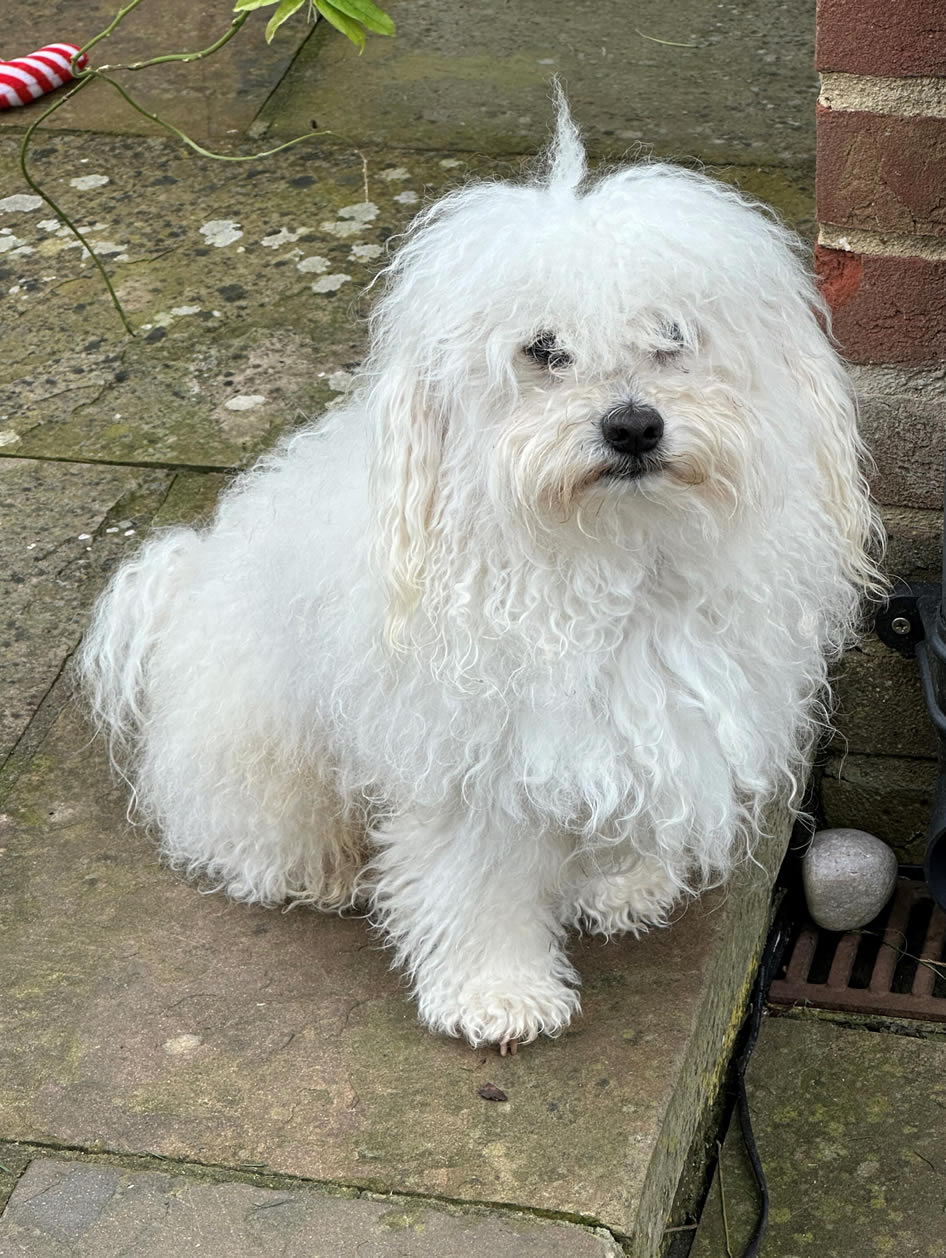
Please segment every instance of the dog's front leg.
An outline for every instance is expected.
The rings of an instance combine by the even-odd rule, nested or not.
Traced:
[[[550,835],[511,837],[495,822],[469,816],[404,814],[386,821],[374,835],[379,848],[372,863],[373,901],[377,918],[397,948],[399,960],[411,976],[422,1022],[435,1031],[466,1038],[473,1046],[494,1042],[504,1048],[563,1030],[579,1007],[577,976],[562,949],[563,928],[556,910],[556,887],[563,857],[562,840]]]

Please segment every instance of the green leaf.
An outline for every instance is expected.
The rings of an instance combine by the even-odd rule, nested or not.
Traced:
[[[233,11],[236,13],[254,10],[274,4],[278,3],[278,0],[236,0]]]
[[[326,0],[315,0],[316,8],[326,20],[358,46],[359,50],[363,50],[366,40],[365,33],[361,25],[347,16]]]
[[[281,25],[285,22],[307,2],[307,0],[281,0],[277,9],[268,22],[265,33],[266,42],[270,43]]]
[[[343,13],[352,18],[371,31],[386,36],[393,36],[395,31],[394,23],[390,16],[373,3],[373,0],[331,0],[332,5]]]

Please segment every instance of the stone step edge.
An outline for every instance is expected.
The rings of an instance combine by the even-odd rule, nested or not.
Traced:
[[[534,1220],[570,1225],[605,1237],[621,1247],[628,1239],[594,1218],[498,1201],[473,1202],[430,1193],[388,1192],[364,1186],[314,1179],[263,1169],[263,1164],[243,1164],[231,1165],[172,1158],[152,1153],[138,1153],[45,1141],[5,1140],[0,1133],[0,1217],[25,1170],[34,1159],[47,1158],[90,1165],[101,1165],[133,1173],[158,1172],[209,1184],[241,1183],[272,1190],[292,1191],[354,1200],[425,1205],[455,1215],[479,1216],[500,1215],[525,1221]]]

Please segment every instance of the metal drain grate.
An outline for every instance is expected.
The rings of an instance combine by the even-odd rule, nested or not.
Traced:
[[[768,1000],[775,1005],[808,1005],[826,1009],[946,1022],[946,913],[936,906],[924,884],[901,878],[890,905],[876,919],[861,930],[842,934],[822,930],[809,922],[803,925],[789,952],[782,972],[771,984]]]

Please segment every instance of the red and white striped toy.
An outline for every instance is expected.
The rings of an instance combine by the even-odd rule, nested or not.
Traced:
[[[57,43],[45,47],[23,58],[8,62],[0,60],[0,110],[24,105],[73,79],[71,64],[72,58],[80,51],[78,46],[66,43]],[[84,69],[88,62],[88,56],[84,53],[76,62],[77,69]]]

